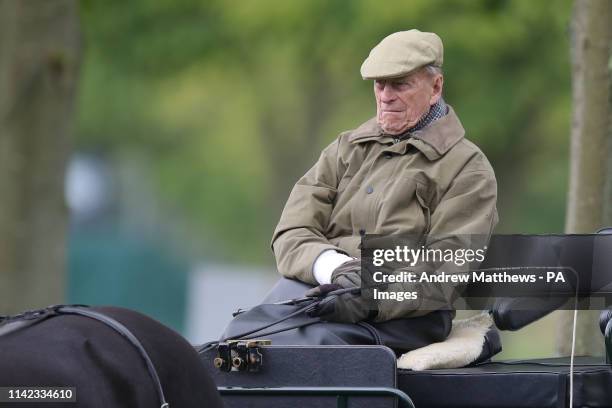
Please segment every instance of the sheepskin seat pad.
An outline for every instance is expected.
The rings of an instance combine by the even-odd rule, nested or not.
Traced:
[[[421,370],[445,368],[457,368],[464,367],[478,360],[482,353],[485,345],[486,335],[494,324],[491,317],[487,312],[465,319],[453,321],[451,332],[446,340],[442,342],[437,342],[405,353],[398,360],[398,368],[402,369]]]

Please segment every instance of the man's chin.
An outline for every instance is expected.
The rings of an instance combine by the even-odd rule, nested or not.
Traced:
[[[381,114],[378,118],[378,122],[383,131],[388,134],[393,135],[398,135],[402,133],[410,127],[411,123],[404,118],[406,117],[401,117],[403,112],[394,112],[388,111]]]
[[[410,127],[410,125],[405,123],[399,124],[394,123],[390,124],[382,122],[379,124],[384,132],[387,134],[392,135],[398,135],[402,133]]]

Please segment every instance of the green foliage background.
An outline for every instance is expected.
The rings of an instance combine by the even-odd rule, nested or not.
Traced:
[[[496,171],[499,183],[500,232],[560,232],[563,228],[567,180],[570,113],[569,34],[570,1],[488,0],[335,1],[321,0],[280,1],[276,0],[208,1],[167,0],[95,1],[82,1],[85,54],[80,91],[77,147],[102,150],[112,155],[137,154],[148,159],[161,201],[180,212],[204,251],[212,251],[204,242],[216,242],[214,250],[219,260],[271,264],[273,260],[267,244],[293,182],[315,161],[320,150],[342,131],[353,128],[373,115],[375,107],[370,83],[359,77],[360,64],[378,41],[391,32],[412,28],[439,33],[445,44],[445,99],[457,110],[469,137],[486,152]]]

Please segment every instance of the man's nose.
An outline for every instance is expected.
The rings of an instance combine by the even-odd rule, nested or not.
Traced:
[[[387,103],[393,102],[396,98],[396,94],[395,93],[390,85],[391,84],[385,83],[380,93],[380,97],[382,102]]]

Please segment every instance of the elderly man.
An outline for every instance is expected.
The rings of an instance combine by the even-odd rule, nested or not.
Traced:
[[[341,133],[322,153],[315,165],[297,182],[290,195],[272,239],[272,246],[280,273],[284,276],[322,287],[346,288],[360,285],[360,238],[366,234],[412,234],[422,236],[458,236],[464,234],[490,234],[497,221],[496,200],[497,191],[494,173],[490,164],[478,147],[464,137],[464,130],[454,110],[442,100],[443,80],[442,70],[443,54],[442,41],[436,34],[410,30],[389,35],[373,48],[361,67],[361,74],[364,79],[373,81],[377,109],[376,116],[353,130]],[[381,321],[426,314],[410,302],[382,302],[373,311],[357,296],[339,296],[332,308],[319,312],[323,319],[339,322],[355,322],[366,319]]]

